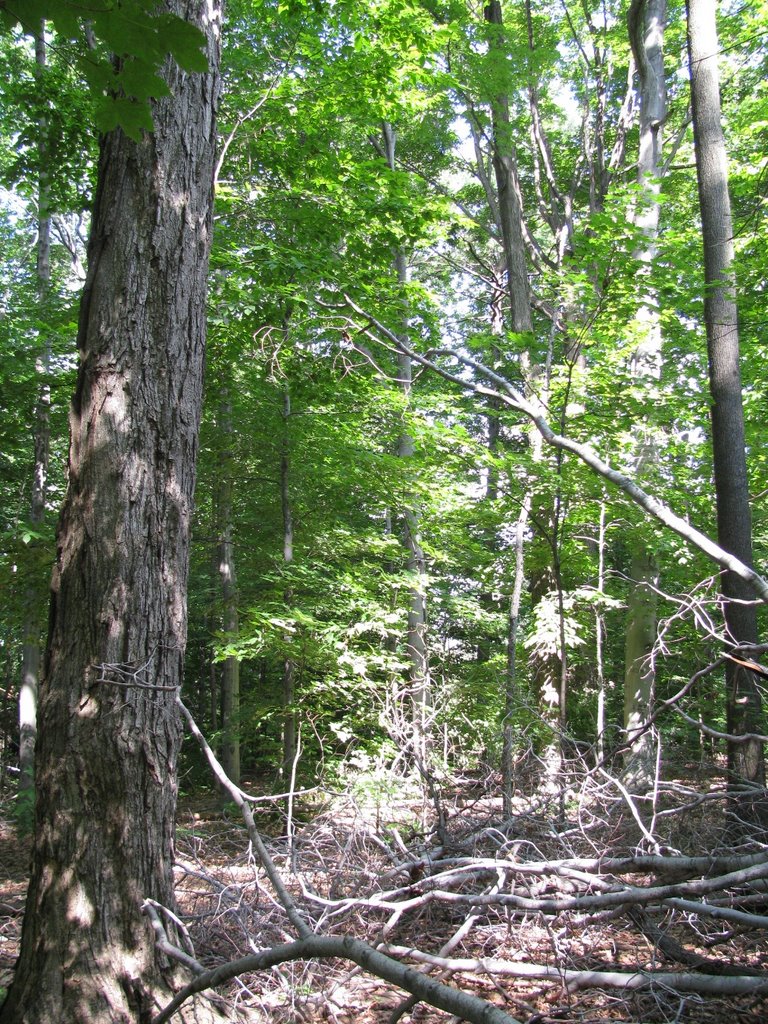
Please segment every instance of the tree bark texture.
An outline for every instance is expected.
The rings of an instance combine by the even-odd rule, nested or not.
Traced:
[[[705,314],[708,348],[714,470],[719,544],[746,565],[752,567],[752,540],[739,357],[739,336],[733,272],[734,250],[726,149],[721,122],[716,5],[710,0],[688,0],[688,42],[694,134],[705,265]],[[727,729],[730,734],[763,733],[761,700],[753,673],[730,661],[726,672],[727,700]],[[725,572],[722,577],[726,627],[731,641],[736,644],[757,643],[757,621],[750,588],[734,572]],[[729,742],[728,761],[732,777],[762,786],[765,781],[763,745],[756,739],[745,742]]]
[[[154,105],[155,132],[135,143],[117,129],[103,138],[79,328],[80,368],[72,406],[68,489],[59,523],[48,641],[40,693],[35,846],[18,966],[9,995],[0,1012],[2,1024],[125,1024],[148,1020],[169,990],[170,967],[155,951],[151,927],[139,911],[145,898],[173,907],[172,848],[181,724],[176,698],[185,646],[189,531],[202,392],[206,281],[210,243],[220,0],[167,0],[166,9],[199,24],[207,34],[210,71],[189,75],[170,63],[165,72],[172,94]]]

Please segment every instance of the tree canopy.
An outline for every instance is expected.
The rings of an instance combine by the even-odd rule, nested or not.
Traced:
[[[701,761],[718,781],[718,806],[748,854],[761,845],[766,827],[764,685],[767,525],[765,266],[766,10],[759,2],[715,4],[720,44],[699,39],[700,0],[592,0],[554,5],[537,0],[229,0],[223,28],[212,251],[207,279],[205,384],[191,532],[183,703],[236,784],[255,780],[265,793],[391,785],[420,795],[443,844],[447,794],[476,784],[507,821],[522,788],[552,803],[553,828],[564,829],[579,815],[576,779],[610,773],[648,856],[679,845],[676,825],[665,833],[658,786]],[[0,3],[0,44],[8,73],[0,87],[0,478],[4,750],[12,756],[24,644],[46,642],[45,615],[30,616],[57,556],[52,528],[67,489],[67,415],[77,363],[77,305],[98,241],[84,242],[103,197],[105,139],[152,149],[163,109],[209,70],[205,33],[173,5],[146,0],[6,0]],[[51,412],[45,521],[29,515],[42,393]],[[208,776],[207,758],[191,743],[181,757],[192,790]],[[43,289],[33,251],[50,221],[50,275]],[[137,249],[152,267],[156,244],[149,227]],[[174,160],[189,145],[183,126],[174,122]],[[183,419],[188,397],[181,382],[174,400]]]

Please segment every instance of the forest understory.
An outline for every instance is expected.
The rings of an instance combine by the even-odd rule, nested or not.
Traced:
[[[250,805],[267,855],[285,885],[291,904],[287,909],[271,883],[236,806],[212,790],[183,797],[177,822],[177,899],[187,937],[179,944],[207,970],[296,940],[295,914],[318,936],[354,938],[446,983],[491,1003],[513,1020],[534,1024],[554,1022],[762,1022],[768,1011],[768,834],[737,821],[729,809],[723,773],[715,763],[668,763],[652,795],[632,798],[615,775],[570,762],[566,785],[541,796],[541,766],[534,762],[518,776],[514,815],[504,820],[492,777],[447,780],[425,800],[411,779],[359,779],[338,793],[318,790],[289,802],[260,796]],[[374,1024],[461,1019],[408,997],[408,993],[338,957],[293,960],[243,974],[217,989],[230,1020]],[[30,847],[11,824],[12,791],[5,789],[0,826],[0,986],[7,987],[18,950]],[[244,782],[244,792],[257,793],[263,786]]]

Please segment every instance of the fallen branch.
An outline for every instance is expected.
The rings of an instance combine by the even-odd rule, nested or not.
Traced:
[[[204,967],[190,952],[184,951],[170,941],[165,928],[160,918],[160,912],[170,917],[176,925],[182,929],[182,935],[189,940],[183,925],[176,916],[170,913],[167,908],[163,907],[155,901],[147,899],[142,905],[141,910],[149,919],[155,935],[155,946],[171,959],[181,963],[198,975],[205,971]]]
[[[705,994],[753,994],[768,990],[768,975],[758,978],[745,976],[733,977],[698,976],[686,973],[658,972],[622,972],[562,969],[555,966],[524,963],[494,959],[450,958],[434,956],[412,948],[388,945],[386,949],[389,953],[451,972],[563,981],[569,993],[587,987],[601,987],[634,990],[659,988]]]
[[[223,965],[199,975],[175,996],[173,1000],[154,1019],[153,1024],[164,1024],[193,995],[228,981],[246,972],[264,970],[285,962],[320,957],[340,958],[350,960],[381,979],[391,982],[432,1006],[441,1009],[473,1024],[520,1024],[516,1020],[483,999],[445,985],[406,966],[354,938],[315,935],[288,892],[256,829],[252,812],[242,792],[229,779],[188,710],[177,695],[177,701],[193,735],[197,740],[216,778],[230,795],[241,811],[253,846],[275,891],[299,937],[297,941],[280,945]]]
[[[768,916],[749,913],[728,907],[718,906],[708,903],[673,898],[666,901],[666,905],[689,914],[694,914],[698,916],[709,916],[717,920],[725,920],[749,928],[768,929]]]
[[[768,878],[768,861],[763,859],[758,863],[726,874],[663,885],[639,886],[622,885],[597,893],[535,898],[509,893],[498,893],[493,895],[453,892],[445,888],[437,888],[438,883],[460,882],[462,872],[452,871],[446,875],[420,879],[404,889],[367,898],[350,898],[334,901],[321,898],[308,893],[307,897],[326,906],[343,907],[364,907],[396,911],[400,914],[436,902],[458,905],[499,906],[522,912],[554,915],[566,912],[593,913],[597,911],[633,905],[645,905],[688,896],[699,896]],[[545,864],[528,865],[524,863],[502,862],[500,866],[510,867],[520,874],[529,874],[557,876],[558,871]],[[400,900],[396,896],[415,892],[419,893]],[[600,879],[586,880],[597,883]]]
[[[468,993],[450,987],[414,970],[355,938],[312,935],[292,943],[283,944],[220,966],[199,976],[183,989],[154,1020],[152,1024],[164,1024],[185,1001],[195,994],[222,984],[243,973],[266,970],[285,962],[318,958],[340,958],[354,962],[370,973],[415,995],[419,1000],[474,1024],[520,1024],[516,1020],[492,1004]]]
[[[688,950],[658,926],[642,908],[632,907],[629,911],[629,917],[653,945],[667,959],[683,965],[694,971],[710,976],[739,977],[747,976],[761,979],[763,983],[768,983],[768,976],[759,969],[727,963],[720,960],[705,957]]]

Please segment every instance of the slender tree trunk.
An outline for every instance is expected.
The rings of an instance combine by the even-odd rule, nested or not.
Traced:
[[[522,207],[507,94],[499,93],[493,100],[491,107],[493,139],[493,163],[498,195],[498,209],[506,266],[511,312],[510,326],[513,332],[528,334],[532,329],[530,294],[523,231]],[[504,52],[504,32],[501,0],[490,0],[484,11],[486,21],[493,27],[490,45],[492,51]]]
[[[504,715],[502,723],[502,744],[501,767],[503,813],[505,818],[513,814],[514,780],[514,720],[519,704],[517,672],[517,643],[522,592],[525,578],[524,562],[525,540],[530,511],[530,492],[525,492],[515,528],[514,550],[515,554],[515,569],[512,593],[509,606],[506,667],[504,686]]]
[[[489,305],[490,315],[490,330],[492,337],[502,343],[504,331],[504,299],[506,292],[502,277],[505,267],[502,263],[499,267],[492,285]],[[492,460],[498,455],[500,434],[499,401],[492,398],[488,400],[485,416],[487,427],[487,450]],[[485,501],[490,504],[495,503],[499,495],[499,471],[492,462],[488,465],[485,489]],[[491,655],[491,637],[481,634],[477,644],[477,663],[482,664],[488,661]],[[497,530],[493,526],[485,531],[485,547],[492,554],[499,550]],[[484,611],[492,613],[497,605],[491,592],[485,591],[479,595],[479,604]],[[491,350],[492,366],[496,369],[500,364],[500,346],[494,343]]]
[[[293,657],[286,656],[283,665],[282,695],[284,711],[283,722],[283,754],[281,776],[283,785],[287,786],[292,776],[294,763],[296,759],[298,723],[295,709],[296,691],[296,666]],[[291,404],[290,393],[286,384],[283,393],[283,439],[280,466],[280,487],[283,528],[283,562],[287,567],[294,561],[294,530],[290,488],[290,456],[289,427],[291,412]],[[293,596],[292,589],[286,588],[283,595],[286,607],[290,606]]]
[[[532,362],[528,341],[533,329],[531,302],[523,227],[523,214],[508,97],[504,92],[492,98],[491,109],[494,175],[496,180],[498,221],[507,271],[507,290],[510,307],[509,325],[512,331],[526,337],[519,356],[520,371],[527,383],[532,402],[542,413],[545,408],[548,383],[545,368]],[[512,709],[509,705],[518,687],[515,677],[516,661],[510,647],[517,632],[520,598],[513,596],[510,614],[504,723],[502,745],[502,787],[506,804],[511,801],[511,775]],[[551,664],[540,664],[533,670],[544,713],[555,729],[566,710],[558,706],[564,694],[564,666],[560,662],[555,670]],[[505,59],[506,49],[502,7],[500,0],[491,0],[484,9],[484,16],[491,28],[489,52],[498,59]],[[534,507],[534,495],[530,483],[525,482],[517,535],[520,546],[524,544],[526,529]],[[538,432],[532,429],[529,433],[531,461],[538,462],[542,460],[543,442]],[[546,571],[529,583],[535,600],[546,592]],[[521,585],[523,566],[521,562],[516,568],[515,591]],[[553,764],[558,757],[554,744],[546,761]],[[557,682],[553,678],[553,671],[557,671]],[[529,36],[529,47],[534,44]]]
[[[412,581],[409,591],[408,618],[406,643],[409,666],[409,684],[412,713],[413,750],[424,769],[427,765],[427,757],[430,744],[430,720],[431,688],[427,640],[426,561],[420,538],[420,516],[412,506],[402,509],[404,525],[404,540],[407,553],[406,567]],[[402,354],[399,357],[399,382],[406,400],[409,398],[412,384],[412,368],[410,358]],[[402,459],[413,458],[415,451],[412,436],[405,431],[400,436],[397,455]],[[404,258],[398,257],[398,271],[404,270]]]
[[[412,580],[408,597],[408,618],[406,644],[409,673],[413,753],[422,771],[427,771],[429,747],[431,743],[430,729],[431,685],[427,633],[426,560],[420,537],[420,516],[416,507],[407,502],[402,511],[404,530],[404,542],[407,554],[406,566]],[[412,391],[412,360],[406,352],[400,351],[398,355],[398,381],[407,408]],[[396,137],[391,125],[384,123],[382,132],[385,156],[390,169],[395,170],[395,155]],[[412,459],[416,451],[413,439],[404,426],[398,441],[398,457],[405,460]],[[395,268],[399,285],[404,287],[408,279],[407,257],[399,251],[395,257]]]
[[[721,117],[715,4],[710,0],[688,0],[688,41],[694,135],[704,251],[705,281],[705,316],[708,346],[714,468],[719,545],[748,565],[752,566],[752,540],[739,357],[739,336],[733,272],[733,234],[728,181],[728,166]],[[729,661],[726,672],[727,730],[735,735],[764,732],[761,698],[753,673]],[[732,572],[724,572],[722,578],[726,628],[733,645],[757,643],[757,623],[752,590]],[[765,785],[764,750],[758,739],[728,743],[728,762],[733,782]]]
[[[662,145],[662,128],[666,112],[666,93],[664,73],[663,42],[666,0],[632,0],[628,18],[629,34],[639,78],[640,137],[638,167],[638,181],[642,189],[636,222],[642,231],[645,243],[638,256],[644,269],[644,279],[650,272],[655,255],[660,209],[659,199]],[[642,789],[652,782],[656,759],[652,734],[647,732],[635,738],[651,711],[655,685],[655,670],[652,653],[656,638],[658,569],[653,549],[640,537],[632,541],[625,653],[624,726],[632,748],[628,764],[628,774],[635,788]],[[632,376],[641,383],[658,381],[661,372],[662,342],[656,295],[646,286],[638,312],[639,339],[632,356]],[[659,460],[651,415],[637,441],[638,451],[636,477],[652,474]]]
[[[606,515],[605,502],[601,500],[598,531],[598,568],[597,591],[599,596],[595,611],[595,667],[597,686],[596,745],[597,762],[601,763],[605,756],[606,712],[606,690],[604,670],[604,657],[603,648],[605,632],[604,611],[599,601],[605,590],[605,561]]]
[[[662,339],[657,297],[648,280],[655,257],[660,215],[660,182],[664,118],[666,114],[666,93],[663,44],[667,0],[633,0],[628,15],[628,33],[638,73],[639,89],[639,137],[638,181],[641,191],[635,222],[642,231],[644,243],[637,255],[641,265],[641,302],[637,314],[638,342],[632,354],[631,367],[633,378],[640,384],[656,385],[661,376]],[[631,749],[627,759],[627,778],[638,792],[652,784],[656,761],[654,738],[650,731],[640,731],[651,712],[655,688],[655,667],[652,655],[657,629],[657,590],[659,574],[655,552],[641,534],[633,534],[631,541],[630,587],[628,596],[625,654],[624,705],[624,726]],[[635,478],[652,477],[659,460],[652,409],[636,433],[637,461]]]
[[[46,593],[34,581],[26,588],[24,633],[19,701],[19,806],[22,814],[31,818],[37,727],[37,707],[41,654],[41,635],[43,628]],[[36,367],[42,379],[35,408],[34,449],[34,465],[29,519],[32,529],[38,529],[44,524],[49,460],[50,428],[50,389],[46,379],[50,366],[51,351],[50,336],[42,337]],[[51,234],[49,174],[46,135],[48,126],[45,117],[38,122],[38,154],[40,169],[38,188],[38,235],[36,251],[37,296],[40,309],[40,321],[46,322],[50,287],[50,248]],[[36,72],[38,80],[42,78],[46,63],[45,23],[35,40]],[[37,574],[33,566],[32,572],[33,580]]]
[[[103,138],[78,338],[81,360],[71,414],[69,484],[59,525],[48,642],[40,691],[40,724],[36,779],[36,835],[19,959],[12,987],[0,1013],[3,1024],[132,1024],[150,1019],[168,994],[174,973],[155,947],[152,929],[140,909],[145,898],[173,908],[172,850],[181,724],[177,698],[185,646],[189,531],[202,391],[207,264],[210,243],[218,25],[218,0],[170,0],[167,9],[201,23],[209,42],[210,73],[188,74],[168,65],[169,96],[154,104],[155,132],[135,143],[117,129]]]
[[[228,639],[236,639],[239,629],[238,595],[233,542],[233,521],[234,454],[232,448],[234,434],[230,393],[227,387],[220,401],[220,426],[224,440],[219,467],[218,508],[217,512],[219,528],[217,565],[222,601],[222,628]],[[222,662],[221,681],[221,716],[222,734],[221,759],[223,768],[232,782],[239,786],[240,776],[240,662],[236,656],[229,656]]]

